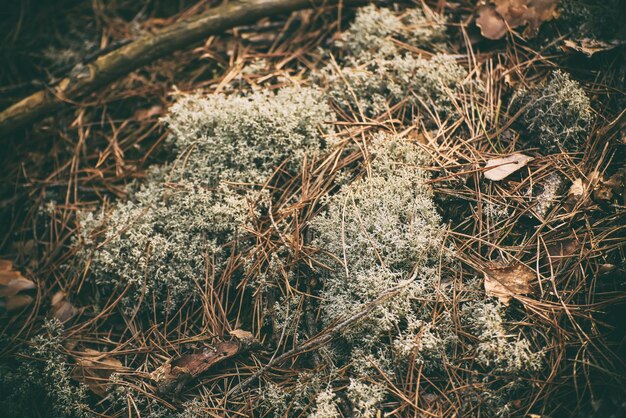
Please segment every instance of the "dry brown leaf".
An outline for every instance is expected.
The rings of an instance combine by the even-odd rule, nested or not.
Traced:
[[[578,252],[580,244],[576,238],[567,238],[551,244],[547,246],[548,255],[552,258],[566,258]]]
[[[171,359],[150,374],[150,378],[157,383],[157,388],[160,395],[178,395],[190,381],[196,378],[213,366],[236,355],[246,352],[257,346],[259,343],[250,332],[239,329],[235,329],[229,333],[235,338],[230,341],[221,341],[199,352],[184,355]]]
[[[615,40],[608,42],[603,41],[596,39],[588,38],[584,38],[578,41],[566,40],[564,42],[564,49],[570,49],[583,54],[589,57],[593,56],[594,54],[603,52],[611,50],[621,45],[623,45],[624,41]]]
[[[76,362],[76,367],[73,373],[73,377],[78,381],[85,384],[92,392],[102,397],[107,396],[107,383],[110,376],[115,372],[121,371],[124,367],[120,361],[104,353],[92,349],[88,349],[78,355]]]
[[[520,153],[516,153],[506,157],[489,160],[486,164],[484,174],[485,178],[494,181],[498,181],[503,179],[518,170],[524,167],[533,158]]]
[[[618,171],[606,180],[602,177],[600,177],[598,182],[594,188],[593,195],[595,201],[609,203],[613,201],[614,197],[623,202],[624,200],[624,195],[626,188],[626,168],[620,168]]]
[[[4,301],[4,307],[6,311],[11,312],[23,309],[30,305],[34,302],[34,298],[29,295],[18,294]]]
[[[578,198],[582,197],[585,191],[585,186],[582,179],[580,178],[576,178],[578,179],[575,179],[570,188],[568,194],[568,196],[573,196],[577,198]]]
[[[5,310],[10,312],[23,309],[31,304],[35,299],[31,296],[23,292],[36,289],[35,283],[25,277],[18,271],[13,269],[13,263],[8,260],[0,260],[0,306],[3,306]]]
[[[501,39],[507,33],[507,24],[493,6],[489,5],[482,5],[477,10],[476,24],[480,29],[482,34],[485,38],[493,40]]]
[[[52,309],[51,313],[53,317],[57,319],[62,323],[69,321],[72,318],[78,313],[78,309],[73,306],[67,299],[65,292],[61,291],[57,291],[53,296],[51,301]]]
[[[253,334],[248,331],[243,330],[239,329],[235,329],[235,330],[230,331],[230,335],[234,336],[236,338],[241,341],[249,340],[250,339],[254,339],[254,338]]]
[[[557,15],[556,8],[559,0],[494,0],[486,4],[482,4],[478,7],[477,12],[476,24],[481,29],[481,33],[485,38],[494,40],[501,39],[506,33],[509,28],[512,29],[526,25],[524,33],[527,36],[534,36],[542,23],[551,19]]]
[[[139,121],[142,121],[147,120],[159,115],[163,112],[163,107],[159,105],[155,105],[147,109],[140,109],[134,112],[134,118]]]
[[[500,264],[492,263],[484,271],[484,287],[487,295],[498,297],[503,304],[508,305],[511,298],[515,296],[529,293],[531,290],[531,283],[536,277],[535,272],[523,264],[519,264],[506,266]]]
[[[199,352],[180,356],[169,361],[155,370],[150,374],[150,378],[157,383],[158,391],[161,395],[167,395],[172,394],[176,395],[182,391],[189,381],[197,377],[214,365],[234,356],[244,349],[244,345],[236,341],[224,341],[218,343],[214,346]]]

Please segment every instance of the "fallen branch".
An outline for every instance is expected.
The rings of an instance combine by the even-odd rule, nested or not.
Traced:
[[[339,0],[240,0],[227,3],[189,20],[179,22],[153,35],[148,35],[97,58],[76,74],[62,79],[55,87],[41,90],[14,104],[0,113],[0,136],[9,133],[56,111],[66,102],[75,100],[157,59],[202,40],[208,36],[220,33],[237,26],[253,23],[261,18],[318,6],[325,6],[348,2]]]

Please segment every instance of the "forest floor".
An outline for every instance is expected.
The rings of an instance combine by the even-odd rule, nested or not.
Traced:
[[[624,254],[626,216],[626,9],[621,1],[564,0],[434,1],[404,1],[357,8],[348,1],[275,15],[212,36],[153,61],[59,107],[3,135],[0,160],[0,416],[181,416],[451,416],[616,417],[626,413],[626,266]],[[54,92],[66,77],[80,78],[96,58],[219,6],[218,0],[128,1],[25,0],[5,6],[0,15],[0,110],[38,91]]]

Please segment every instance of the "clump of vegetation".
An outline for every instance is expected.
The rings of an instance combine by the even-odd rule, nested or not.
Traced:
[[[330,67],[326,70],[330,96],[343,111],[369,117],[378,116],[404,101],[415,109],[422,109],[428,119],[442,121],[456,113],[454,104],[467,81],[468,73],[449,56],[439,53],[428,59],[415,56],[408,52],[404,53],[393,39],[419,49],[430,49],[444,38],[445,27],[443,18],[431,13],[428,19],[419,10],[411,10],[399,17],[388,9],[369,6],[359,11],[354,22],[338,43],[346,55],[340,69]]]
[[[194,181],[206,186],[214,187],[221,182],[263,184],[278,167],[285,163],[282,169],[289,173],[297,173],[304,157],[316,155],[325,145],[329,132],[325,127],[335,119],[320,91],[314,88],[283,88],[276,93],[265,91],[254,92],[248,95],[197,95],[183,96],[172,106],[164,119],[172,133],[172,140],[178,151],[177,178]]]
[[[310,414],[309,418],[338,418],[343,417],[337,405],[337,397],[330,388],[326,389],[318,394],[315,400],[315,407],[314,412]]]
[[[421,415],[495,416],[544,415],[558,402],[561,416],[572,412],[559,391],[585,380],[580,392],[596,393],[590,382],[614,360],[595,310],[609,305],[605,295],[584,284],[601,270],[590,259],[604,262],[602,280],[620,273],[614,241],[615,205],[577,205],[562,228],[561,172],[589,175],[570,158],[536,160],[504,181],[483,182],[484,160],[495,153],[512,152],[518,144],[501,109],[502,73],[543,59],[528,48],[518,54],[477,54],[468,71],[445,53],[445,20],[423,6],[423,10],[364,7],[338,42],[337,61],[326,67],[311,48],[324,43],[324,12],[294,16],[266,53],[267,34],[251,35],[252,28],[241,29],[225,48],[211,46],[218,60],[236,50],[228,75],[203,85],[231,81],[226,94],[182,94],[163,119],[171,134],[159,151],[170,152],[170,162],[150,168],[145,178],[128,186],[126,198],[92,212],[77,212],[78,226],[74,232],[71,213],[84,205],[67,197],[65,206],[49,207],[50,249],[63,249],[66,233],[75,234],[76,256],[65,275],[51,264],[32,266],[59,280],[52,285],[41,279],[43,296],[61,286],[76,304],[93,298],[93,307],[72,318],[75,340],[124,359],[123,374],[101,375],[106,388],[87,395],[83,386],[72,381],[71,353],[86,376],[90,367],[63,347],[59,322],[47,322],[46,332],[0,367],[1,408],[17,415],[32,415],[33,398],[49,413],[63,417],[142,415],[155,418],[217,415],[300,416],[323,418]],[[580,151],[592,121],[589,101],[578,85],[558,70],[547,83],[518,93],[510,107],[529,140],[550,151]],[[493,260],[501,273],[525,281],[518,289],[493,290],[500,277],[486,275]],[[210,351],[250,330],[259,343],[222,352]],[[438,212],[434,189],[450,197],[449,227]],[[595,167],[615,159],[613,149],[589,150]],[[265,89],[297,81],[310,70],[312,88]],[[584,237],[594,234],[590,226],[608,231],[590,253]],[[119,140],[123,152],[154,143]],[[104,162],[107,154],[89,141],[90,157]],[[68,180],[58,175],[43,192],[61,197],[56,180]],[[178,385],[163,385],[162,374],[179,375]],[[67,169],[73,176],[84,161],[73,148],[68,153],[81,161]],[[194,373],[184,370],[197,362],[212,368]],[[6,315],[19,327],[23,311]],[[542,223],[515,221],[533,213]],[[580,361],[568,363],[568,353],[580,353]],[[573,256],[552,254],[575,246]],[[36,312],[22,329],[40,322]],[[458,17],[466,10],[445,8]],[[287,41],[303,46],[294,53]],[[34,312],[47,311],[46,299]],[[107,182],[113,167],[102,169]],[[523,264],[535,267],[518,275]],[[153,132],[154,120],[142,124]],[[80,296],[70,294],[80,282]],[[588,336],[601,342],[591,348]]]
[[[385,57],[390,57],[398,54],[399,46],[393,40],[413,46],[424,47],[445,41],[445,19],[434,13],[429,13],[428,19],[421,9],[410,9],[399,15],[387,8],[378,8],[372,4],[365,7],[358,9],[356,17],[348,30],[342,34],[342,38],[336,43],[352,58],[363,62],[372,58]]]
[[[171,312],[199,295],[206,280],[223,271],[229,252],[226,247],[246,225],[247,207],[245,198],[226,188],[208,190],[192,183],[178,183],[168,187],[156,184],[142,186],[131,201],[117,203],[110,211],[84,214],[80,222],[80,250],[77,255],[82,262],[77,265],[88,264],[90,278],[103,299],[114,293],[122,291],[126,292],[120,303],[123,310],[133,312],[141,301],[143,309],[151,309],[153,302],[158,312]]]
[[[51,416],[65,418],[85,418],[93,415],[88,412],[86,387],[71,381],[72,366],[67,363],[62,344],[62,326],[58,320],[48,320],[43,327],[43,333],[33,338],[25,349],[20,354],[16,365],[4,365],[0,367],[0,411],[7,416],[21,417],[30,416]]]
[[[463,318],[471,331],[478,339],[478,343],[476,347],[476,361],[483,367],[491,370],[491,372],[506,375],[516,375],[527,372],[538,371],[541,365],[541,354],[533,351],[528,340],[519,336],[511,335],[511,330],[505,328],[506,322],[505,318],[506,314],[503,306],[499,303],[481,302],[465,305]]]
[[[343,66],[338,73],[329,73],[329,95],[343,110],[370,117],[377,116],[389,111],[394,106],[404,101],[415,109],[422,109],[427,119],[442,121],[451,116],[457,114],[455,104],[466,83],[467,72],[448,55],[437,55],[428,59],[407,55],[386,59],[382,58],[362,64]]]
[[[298,170],[304,155],[317,153],[325,145],[323,124],[333,118],[317,90],[287,88],[276,93],[254,93],[248,96],[185,96],[175,104],[166,120],[173,134],[172,140],[177,150],[177,159],[173,164],[154,168],[145,184],[131,188],[129,201],[116,203],[111,210],[82,214],[80,222],[78,266],[88,265],[90,279],[104,298],[116,291],[125,291],[120,307],[129,312],[135,310],[139,301],[147,301],[141,305],[146,309],[154,305],[158,312],[171,311],[200,295],[206,280],[211,281],[223,271],[236,240],[245,230],[247,221],[255,210],[249,208],[248,201],[255,198],[253,184],[264,183],[284,161],[283,170],[293,175]],[[247,187],[232,183],[247,183]]]
[[[537,86],[529,90],[521,91],[513,100],[512,105],[513,111],[522,111],[521,122],[531,141],[537,141],[544,150],[551,152],[577,152],[581,150],[590,128],[592,120],[592,113],[589,99],[577,82],[573,80],[564,72],[557,70],[553,74],[549,81],[543,85]]]
[[[391,301],[378,307],[376,312],[351,330],[345,337],[370,347],[377,346],[380,337],[398,325],[398,321],[405,320],[412,310],[410,298],[426,290],[423,281],[437,275],[432,269],[438,263],[444,231],[430,195],[430,190],[423,183],[428,174],[419,168],[425,164],[425,158],[416,145],[400,139],[386,140],[381,136],[375,146],[370,176],[343,187],[338,193],[329,199],[326,213],[313,222],[312,228],[316,237],[314,242],[322,249],[324,263],[332,269],[322,273],[324,289],[321,295],[322,318],[327,325],[341,317],[357,312],[381,294],[413,276],[415,278],[402,294]]]
[[[382,136],[375,138],[371,154],[373,159],[367,175],[343,187],[325,201],[326,211],[311,224],[315,244],[320,250],[320,261],[324,267],[318,274],[324,288],[319,292],[320,317],[324,326],[330,328],[339,321],[357,314],[387,292],[394,290],[394,296],[378,303],[371,312],[341,334],[341,338],[325,347],[323,353],[328,364],[334,365],[328,373],[344,370],[342,378],[348,380],[341,388],[309,388],[308,401],[298,401],[301,410],[310,404],[313,412],[339,410],[340,402],[347,404],[355,417],[374,417],[390,395],[378,379],[381,372],[389,379],[403,381],[402,373],[412,362],[431,375],[443,372],[444,364],[456,364],[460,367],[468,367],[466,357],[455,353],[454,349],[460,338],[450,313],[455,303],[455,291],[440,274],[440,263],[452,265],[450,253],[445,244],[445,230],[432,199],[432,192],[426,181],[430,177],[424,167],[430,161],[417,144],[402,138]],[[475,353],[477,362],[487,375],[508,375],[513,381],[527,373],[537,372],[542,360],[541,354],[532,350],[528,341],[511,326],[502,307],[485,300],[476,283],[470,284],[464,297],[468,302],[466,312],[472,309],[471,321],[465,323],[465,330],[472,338],[463,344]],[[495,412],[503,408],[500,384],[487,377],[482,383],[482,392],[494,399],[490,411]],[[301,397],[307,392],[300,389],[287,394],[283,389],[270,405],[275,412],[293,408],[295,392]],[[340,378],[315,380],[338,383]]]

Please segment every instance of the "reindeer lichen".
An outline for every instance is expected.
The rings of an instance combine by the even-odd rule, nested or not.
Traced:
[[[466,84],[467,72],[449,56],[440,54],[428,59],[408,55],[395,57],[388,59],[380,58],[363,64],[347,65],[338,70],[330,71],[328,75],[329,95],[343,110],[370,117],[374,117],[390,110],[392,106],[404,102],[421,111],[428,119],[442,121],[449,117],[457,114],[455,102]]]
[[[164,119],[173,135],[172,139],[177,148],[180,159],[177,172],[181,178],[196,181],[213,187],[221,181],[231,182],[263,184],[273,172],[285,163],[281,170],[292,173],[297,172],[304,157],[317,154],[325,143],[328,123],[333,121],[334,117],[320,91],[314,88],[283,88],[276,93],[259,91],[246,95],[184,95],[172,106]]]
[[[86,388],[72,381],[72,367],[68,362],[63,350],[61,334],[63,330],[59,320],[49,320],[44,323],[44,332],[31,340],[27,348],[22,352],[17,365],[0,366],[0,409],[2,415],[15,417],[30,416],[51,416],[65,418],[86,418],[92,416],[88,413]]]
[[[130,189],[130,199],[98,213],[83,214],[80,224],[78,260],[89,267],[88,276],[104,299],[115,290],[125,292],[120,307],[129,312],[134,311],[141,300],[145,309],[156,308],[157,312],[172,311],[198,296],[207,282],[221,274],[235,242],[245,229],[250,215],[257,209],[250,209],[248,202],[258,197],[253,184],[263,184],[279,166],[285,173],[296,174],[305,155],[314,155],[325,145],[323,124],[333,118],[318,90],[286,88],[276,93],[253,93],[249,95],[183,96],[172,108],[165,120],[170,128],[177,153],[175,163],[152,169],[146,182]]]
[[[424,48],[436,43],[441,42],[445,39],[445,19],[431,12],[427,18],[421,9],[409,9],[400,15],[387,8],[378,8],[372,4],[365,7],[358,9],[356,17],[350,27],[336,44],[344,49],[349,56],[363,60],[369,59],[373,56],[380,57],[390,57],[398,54],[399,46],[393,40],[416,47]]]
[[[530,141],[537,141],[544,150],[551,152],[580,152],[591,126],[592,114],[589,99],[577,82],[573,80],[564,72],[557,69],[547,83],[519,92],[513,100],[512,105],[513,110],[522,112],[521,119],[522,127],[528,133]]]
[[[514,333],[511,329],[507,329],[504,310],[502,305],[488,302],[476,302],[467,306],[462,316],[469,325],[469,329],[475,334],[479,341],[476,347],[477,355],[476,360],[482,366],[489,369],[494,373],[506,374],[515,376],[520,373],[538,370],[541,365],[541,353],[533,352],[528,340]]]
[[[428,18],[420,9],[411,9],[399,14],[385,8],[377,8],[373,5],[359,9],[355,20],[337,43],[346,55],[340,67],[330,66],[325,70],[329,96],[344,111],[367,117],[379,116],[401,102],[419,110],[428,120],[441,121],[456,114],[455,98],[467,83],[467,72],[450,57],[444,54],[436,54],[430,59],[415,55],[398,45],[422,49],[430,49],[444,39],[445,19],[429,11]]]

